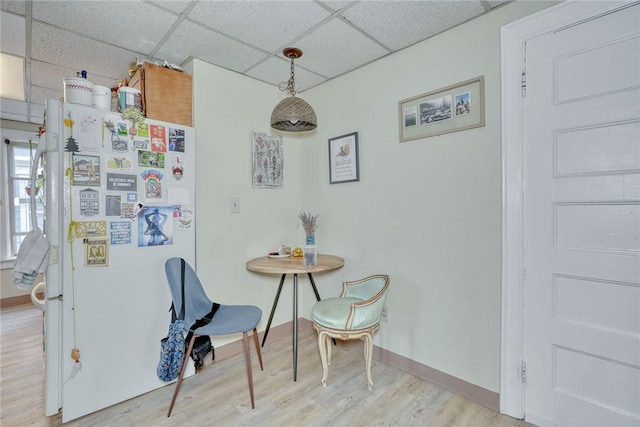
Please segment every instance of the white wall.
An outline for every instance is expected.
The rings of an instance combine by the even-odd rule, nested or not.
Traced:
[[[301,208],[301,143],[288,137],[284,137],[284,189],[253,189],[251,179],[251,131],[271,132],[269,122],[271,111],[281,96],[274,87],[209,64],[196,60],[193,64],[197,170],[196,198],[197,270],[212,299],[227,304],[255,304],[262,308],[263,316],[259,329],[264,330],[280,277],[253,273],[246,270],[245,262],[252,258],[263,256],[281,244],[294,245],[301,232],[297,227],[297,215]],[[290,278],[283,290],[273,326],[292,320],[292,288]],[[240,213],[230,213],[230,197],[240,197]],[[300,285],[308,287],[306,280],[301,278]],[[217,341],[223,343],[230,340]]]
[[[499,391],[500,334],[501,190],[499,26],[550,5],[537,2],[519,2],[507,6],[303,94],[319,114],[319,123],[316,145],[303,152],[306,160],[318,159],[317,182],[302,199],[321,214],[319,245],[344,253],[347,263],[341,273],[346,277],[355,278],[378,272],[391,274],[391,286],[388,301],[390,320],[381,329],[375,340],[379,346],[493,391]],[[398,101],[481,75],[485,76],[486,127],[403,143],[398,142]],[[329,186],[327,139],[353,131],[359,131],[361,182]]]
[[[300,95],[316,108],[319,128],[310,134],[285,136],[285,188],[278,190],[252,190],[250,179],[250,135],[252,130],[269,132],[270,111],[281,97],[277,89],[202,62],[194,61],[194,85],[197,138],[197,202],[198,270],[213,299],[226,303],[250,303],[262,306],[264,314],[260,329],[264,329],[279,278],[248,273],[243,262],[281,244],[301,245],[302,234],[297,228],[297,214],[302,210],[320,214],[316,239],[321,252],[342,255],[347,262],[342,270],[315,276],[322,297],[338,295],[342,281],[382,272],[392,276],[388,304],[391,317],[376,336],[376,345],[492,391],[499,391],[501,191],[499,26],[551,5],[543,2],[516,2]],[[486,127],[399,144],[397,101],[484,74],[485,80]],[[354,131],[360,132],[360,182],[329,185],[327,139]],[[288,278],[273,325],[291,320],[291,286]],[[309,318],[314,299],[305,278],[300,282],[300,316]],[[240,196],[241,214],[229,214],[229,197]]]

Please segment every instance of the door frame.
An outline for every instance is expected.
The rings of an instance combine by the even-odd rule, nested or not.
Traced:
[[[524,261],[524,209],[525,187],[523,171],[524,159],[522,84],[522,75],[525,68],[525,52],[527,40],[574,25],[631,5],[638,0],[627,0],[612,2],[589,2],[574,0],[564,2],[505,25],[500,28],[501,56],[501,107],[502,191],[502,211],[501,334],[500,389],[500,412],[516,418],[525,418],[525,397],[522,379],[523,345]]]

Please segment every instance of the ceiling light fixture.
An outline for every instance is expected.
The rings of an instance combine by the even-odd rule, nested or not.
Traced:
[[[288,47],[283,50],[283,55],[291,60],[291,75],[288,81],[280,83],[279,89],[287,92],[291,95],[279,102],[275,107],[271,115],[271,127],[278,130],[292,132],[310,131],[317,127],[317,118],[314,110],[307,102],[300,98],[296,97],[294,67],[294,60],[302,56],[302,51],[296,48]]]

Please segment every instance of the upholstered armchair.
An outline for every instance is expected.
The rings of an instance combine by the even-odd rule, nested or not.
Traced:
[[[328,374],[328,366],[331,361],[331,338],[336,338],[341,340],[362,339],[364,343],[364,353],[366,376],[369,389],[371,389],[373,384],[371,377],[371,364],[373,345],[373,333],[379,328],[390,280],[388,275],[373,275],[362,279],[343,283],[343,289],[340,297],[324,299],[316,303],[312,310],[312,317],[314,326],[318,333],[318,344],[323,368],[322,383],[326,387]]]

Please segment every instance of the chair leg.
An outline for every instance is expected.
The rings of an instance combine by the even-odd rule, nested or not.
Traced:
[[[323,373],[322,374],[322,379],[321,381],[323,386],[326,387],[328,374],[327,348],[327,342],[329,338],[323,331],[319,331],[318,336],[318,345],[320,353]]]
[[[363,355],[365,363],[365,368],[368,358],[368,343],[367,338],[368,337],[364,336],[359,339],[363,342]]]
[[[253,336],[257,353],[261,369],[261,370],[265,370],[263,368],[263,362],[262,360],[260,347],[258,335],[257,330],[255,327],[253,330]]]
[[[332,353],[332,347],[330,342],[328,341],[334,341],[335,343],[335,339],[332,338],[328,335],[326,335],[325,338],[325,343],[327,351],[327,364],[330,365],[331,365]]]
[[[188,364],[189,356],[191,353],[195,340],[198,335],[194,334],[189,342],[188,347],[185,353],[184,360],[182,366],[176,385],[171,401],[169,409],[166,417],[170,417],[176,399],[181,386],[186,368]]]
[[[248,336],[247,332],[243,332],[243,339],[245,355],[246,366],[248,381],[250,395],[251,403],[251,408],[255,410],[254,395],[252,376],[251,363],[249,349],[249,343]]]
[[[364,337],[364,352],[366,375],[369,390],[372,390],[373,382],[371,378],[371,366],[373,345],[372,342],[372,335],[366,334]]]

